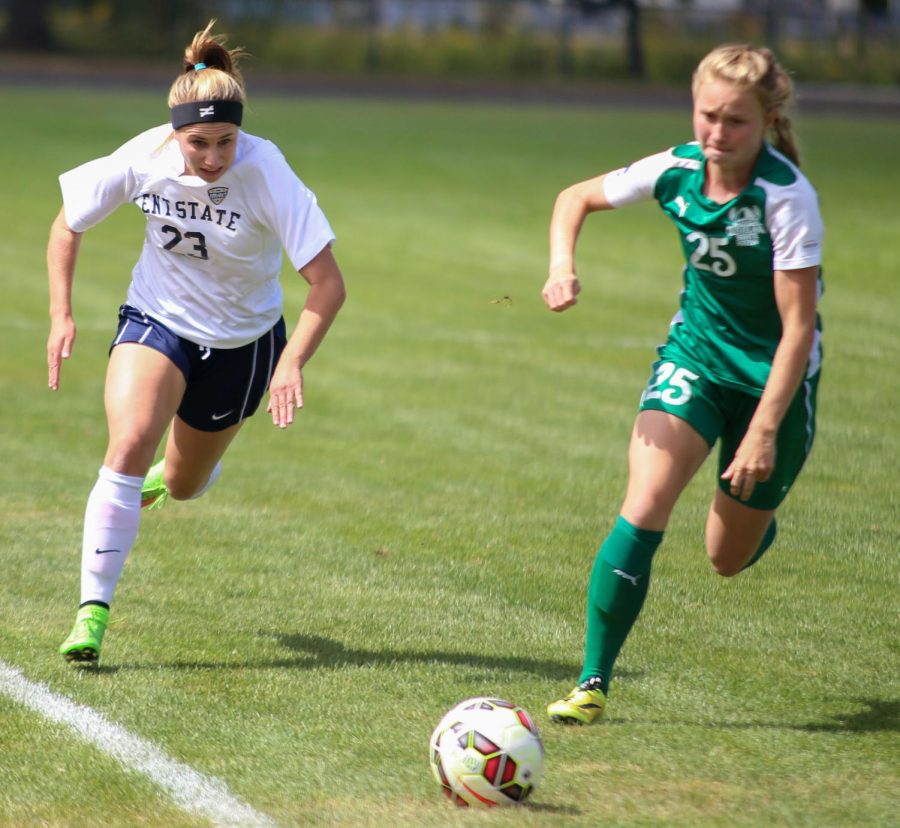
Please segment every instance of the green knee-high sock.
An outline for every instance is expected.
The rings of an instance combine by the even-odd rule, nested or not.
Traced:
[[[765,554],[774,541],[777,533],[777,523],[774,517],[769,525],[758,549],[745,565],[743,566],[741,571],[745,570],[757,563],[761,557]]]
[[[637,528],[620,516],[602,545],[595,559],[588,591],[585,660],[579,683],[593,677],[601,678],[603,692],[608,692],[613,665],[623,644],[640,612],[648,590],[652,558],[663,537],[663,532]]]

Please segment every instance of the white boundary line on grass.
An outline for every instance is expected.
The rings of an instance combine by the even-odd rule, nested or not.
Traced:
[[[185,811],[208,819],[218,826],[259,826],[265,828],[276,825],[271,819],[233,796],[221,780],[199,773],[189,766],[170,758],[154,744],[130,733],[93,710],[54,693],[45,685],[28,680],[22,673],[0,660],[0,692],[49,720],[67,726],[85,741],[111,756],[127,768],[141,773],[153,783],[166,790],[178,806]]]

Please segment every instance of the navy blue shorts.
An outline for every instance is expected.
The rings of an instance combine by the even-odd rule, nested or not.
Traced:
[[[221,431],[253,415],[268,388],[274,368],[286,344],[285,320],[280,319],[274,328],[254,342],[234,349],[216,349],[198,345],[177,335],[157,320],[130,305],[122,305],[119,310],[118,332],[109,350],[122,343],[138,343],[164,354],[180,369],[186,380],[187,386],[177,413],[184,422],[196,429],[209,432]]]

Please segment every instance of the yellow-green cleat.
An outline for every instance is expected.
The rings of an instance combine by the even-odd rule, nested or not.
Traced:
[[[168,499],[168,492],[164,480],[164,458],[150,468],[145,478],[141,492],[141,508],[160,509]]]
[[[602,717],[606,703],[606,696],[601,688],[601,679],[593,677],[582,682],[577,686],[564,698],[547,706],[547,713],[552,721],[561,724],[591,724],[597,721]]]
[[[109,619],[109,609],[95,604],[88,604],[78,610],[75,623],[68,637],[59,648],[59,652],[63,655],[68,662],[81,666],[90,666],[96,664],[99,658],[101,645]]]

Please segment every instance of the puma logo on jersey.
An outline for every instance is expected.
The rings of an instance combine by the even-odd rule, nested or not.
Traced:
[[[679,210],[678,217],[680,218],[684,216],[690,205],[684,199],[681,195],[680,195],[675,198],[675,203]]]
[[[617,569],[613,569],[613,573],[629,581],[636,587],[638,586],[638,580],[640,577],[640,575],[632,575],[620,569],[615,568]]]

